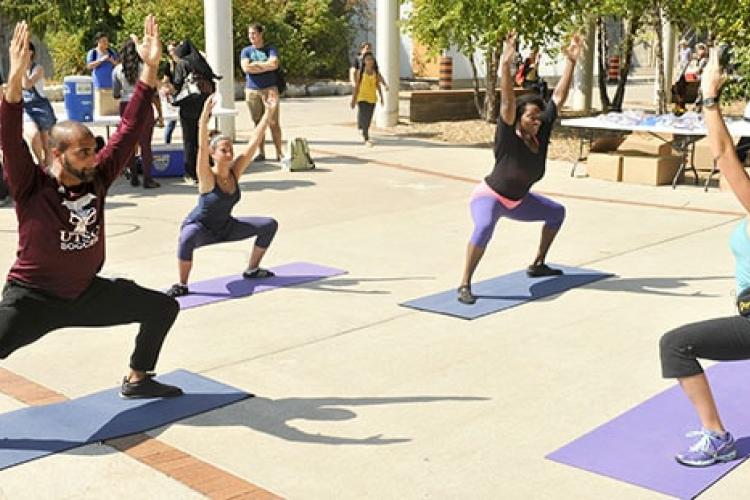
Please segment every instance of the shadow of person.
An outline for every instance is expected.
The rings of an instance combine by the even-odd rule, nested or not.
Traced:
[[[358,414],[350,408],[360,406],[427,403],[459,401],[485,401],[490,398],[455,396],[414,396],[408,397],[356,398],[290,398],[274,399],[258,397],[242,401],[209,413],[199,415],[183,422],[184,425],[205,426],[242,426],[289,441],[335,445],[384,445],[408,442],[412,439],[401,437],[384,437],[380,434],[360,438],[307,433],[291,424],[292,421],[341,421],[354,419]]]
[[[53,405],[39,417],[34,430],[16,420],[16,437],[6,427],[6,437],[0,440],[0,469],[55,453],[64,452],[75,455],[102,455],[102,447],[93,447],[84,445],[105,442],[122,452],[148,439],[145,431],[155,429],[151,434],[157,435],[174,424],[202,427],[240,426],[293,442],[316,443],[335,445],[383,445],[403,443],[412,439],[401,437],[383,437],[382,433],[360,438],[308,433],[292,425],[292,421],[341,421],[355,419],[358,415],[351,407],[379,405],[430,403],[458,401],[487,401],[487,397],[449,396],[420,396],[365,398],[289,398],[275,399],[256,397],[240,392],[222,393],[193,393],[169,400],[154,399],[144,403],[119,403],[114,397],[100,401],[101,406],[90,407],[91,411],[69,416],[69,420],[60,423],[56,411],[63,411],[61,405]],[[28,437],[37,433],[45,435]]]
[[[298,285],[299,288],[315,291],[356,294],[375,295],[382,295],[391,294],[392,292],[388,290],[357,290],[348,288],[365,283],[422,280],[433,280],[436,278],[429,276],[413,276],[415,277],[369,278],[346,277],[336,278],[328,278],[324,280],[311,282]]]
[[[255,181],[244,181],[240,183],[240,188],[244,191],[254,191],[271,190],[284,191],[299,188],[315,186],[317,183],[307,180],[298,180],[291,179],[287,180],[267,181],[253,180]]]
[[[664,296],[685,297],[704,298],[717,297],[721,294],[711,294],[705,293],[699,290],[689,293],[680,293],[669,291],[690,287],[696,282],[728,279],[733,280],[733,276],[706,276],[702,277],[658,277],[636,278],[626,278],[616,277],[592,283],[586,286],[589,288],[604,291],[616,291]]]

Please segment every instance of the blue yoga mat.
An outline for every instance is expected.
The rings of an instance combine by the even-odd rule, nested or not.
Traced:
[[[750,361],[720,363],[706,370],[723,422],[735,437],[738,453],[737,460],[701,468],[686,467],[676,462],[675,453],[686,450],[697,439],[684,437],[688,431],[700,429],[701,425],[687,397],[678,386],[673,386],[548,455],[548,459],[603,475],[679,498],[693,499],[743,462],[750,453],[750,408],[745,397],[750,369]],[[738,491],[735,498],[743,498],[745,494]]]
[[[564,266],[552,264],[549,266],[563,270],[564,275],[538,278],[529,278],[524,270],[472,284],[472,292],[477,298],[476,304],[468,305],[458,302],[456,289],[454,289],[405,302],[399,305],[420,310],[449,315],[465,319],[473,319],[519,305],[525,302],[561,293],[567,290],[612,276],[612,274],[589,269]]]
[[[69,401],[42,406],[29,407],[0,415],[0,470],[38,458],[84,445],[146,431],[248,398],[253,395],[232,387],[184,370],[179,370],[157,377],[160,381],[181,387],[185,394],[177,398],[125,400],[119,397],[119,388],[111,389]]]

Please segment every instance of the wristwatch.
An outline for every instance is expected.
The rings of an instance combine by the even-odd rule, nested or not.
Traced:
[[[720,101],[719,97],[710,97],[702,99],[701,103],[702,107],[707,108],[712,108],[718,106]]]

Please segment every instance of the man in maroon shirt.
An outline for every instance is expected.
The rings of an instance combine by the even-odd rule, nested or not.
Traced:
[[[6,93],[0,105],[0,140],[5,160],[6,173],[18,220],[19,242],[16,261],[11,268],[0,304],[0,358],[5,358],[17,349],[35,341],[51,331],[65,327],[86,327],[141,323],[130,362],[130,374],[123,379],[120,395],[127,398],[169,397],[182,395],[181,389],[155,381],[152,373],[165,337],[180,310],[175,300],[160,292],[143,288],[129,280],[100,278],[97,274],[104,263],[105,247],[104,205],[108,189],[124,168],[134,148],[146,120],[138,118],[152,112],[151,103],[157,82],[157,68],[161,54],[158,27],[153,16],[148,16],[144,23],[144,36],[140,42],[134,37],[144,65],[133,97],[125,111],[119,128],[107,145],[97,153],[95,137],[85,125],[72,121],[58,123],[50,132],[53,161],[48,169],[35,164],[22,137],[22,79],[30,57],[28,27],[24,21],[16,25],[10,47],[10,69]]]

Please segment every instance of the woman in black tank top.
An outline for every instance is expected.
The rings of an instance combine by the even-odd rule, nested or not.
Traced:
[[[242,240],[256,236],[248,267],[241,275],[248,279],[273,277],[273,273],[259,265],[276,232],[278,224],[274,219],[266,217],[231,217],[231,210],[241,197],[238,180],[250,164],[255,153],[264,137],[269,118],[278,104],[277,100],[269,98],[265,104],[265,114],[255,128],[245,151],[234,159],[232,141],[228,136],[216,135],[209,141],[208,124],[215,101],[212,95],[205,103],[199,120],[198,143],[198,154],[196,170],[199,194],[198,204],[185,219],[181,227],[178,250],[179,281],[167,293],[174,297],[189,294],[187,283],[192,266],[193,252],[198,247],[221,242]]]
[[[523,96],[516,102],[510,70],[510,63],[516,59],[516,34],[512,33],[506,39],[501,60],[501,104],[494,147],[495,163],[493,170],[474,191],[470,204],[474,230],[467,248],[463,277],[458,290],[458,301],[465,304],[475,304],[476,298],[471,291],[471,280],[499,219],[503,217],[524,221],[544,221],[537,254],[526,272],[531,278],[563,274],[560,270],[551,268],[545,264],[546,255],[564,219],[565,210],[562,205],[541,195],[529,192],[533,184],[543,177],[546,165],[547,150],[558,109],[562,107],[567,97],[577,59],[580,55],[582,42],[580,35],[574,34],[569,46],[563,51],[567,59],[566,66],[550,102],[545,103],[542,95]]]

